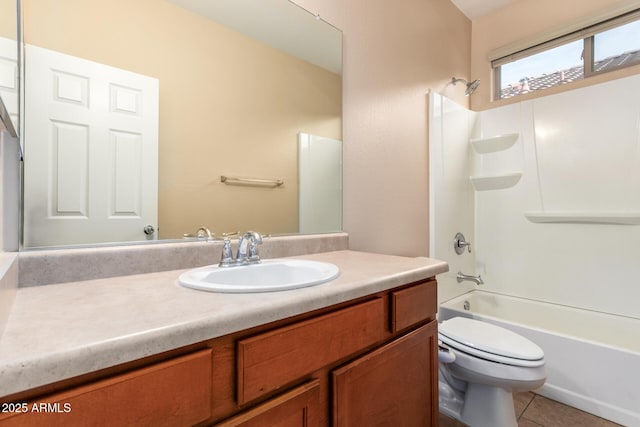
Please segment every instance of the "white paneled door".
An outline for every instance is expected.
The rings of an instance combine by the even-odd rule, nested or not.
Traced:
[[[157,237],[158,113],[159,83],[157,79],[34,46],[26,46],[25,84],[24,247],[30,247],[144,240]],[[145,233],[146,226],[153,226],[153,233]]]
[[[17,116],[18,118],[18,89],[17,42],[13,40],[0,37],[0,95],[14,126],[18,125]]]

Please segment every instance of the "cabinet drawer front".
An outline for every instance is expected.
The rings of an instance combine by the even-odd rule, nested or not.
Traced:
[[[418,322],[434,318],[437,311],[437,284],[435,280],[431,280],[400,290],[391,293],[391,303],[392,307],[391,314],[391,320],[392,332],[397,332]]]
[[[320,406],[319,395],[319,380],[316,379],[268,401],[243,413],[216,425],[216,427],[313,427],[318,426]]]
[[[212,355],[211,350],[203,350],[198,352],[65,391],[28,403],[28,412],[11,416],[7,418],[0,417],[0,426],[5,427],[25,426],[32,427],[109,425],[107,426],[189,426],[205,420],[211,416],[212,393]]]
[[[376,299],[259,335],[238,341],[237,347],[238,363],[238,403],[243,404],[272,391],[327,365],[367,347],[384,338],[385,330],[385,312],[384,301],[381,297]]]

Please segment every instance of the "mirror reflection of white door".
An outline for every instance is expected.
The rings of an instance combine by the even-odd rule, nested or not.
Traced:
[[[11,119],[14,126],[17,126],[18,106],[18,91],[17,84],[18,80],[17,53],[17,41],[0,37],[0,95]]]
[[[80,244],[87,243],[138,241],[157,237],[158,113],[159,83],[156,79],[27,44],[25,56],[25,99],[24,230],[23,239],[25,247]],[[156,230],[148,235],[144,230],[148,224]]]
[[[298,150],[299,160],[298,164],[299,176],[299,232],[303,234],[318,233],[323,233],[342,230],[342,141],[304,133],[298,133]]]

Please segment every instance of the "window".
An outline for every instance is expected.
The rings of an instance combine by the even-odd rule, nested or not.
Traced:
[[[603,72],[622,67],[635,64],[640,63],[640,20],[616,28],[593,35],[594,55],[594,72]]]
[[[613,70],[634,65],[640,64],[640,8],[623,15],[589,26],[559,37],[493,60],[492,64],[495,82],[495,99],[503,99],[568,83]]]

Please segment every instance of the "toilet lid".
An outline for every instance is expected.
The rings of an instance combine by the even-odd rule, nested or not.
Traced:
[[[518,361],[541,361],[544,357],[544,353],[539,346],[527,339],[513,332],[501,327],[481,321],[460,317],[455,317],[440,323],[439,328],[439,334],[441,339],[450,346],[490,360],[519,365]]]

